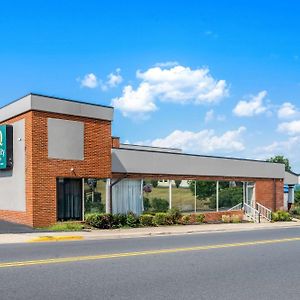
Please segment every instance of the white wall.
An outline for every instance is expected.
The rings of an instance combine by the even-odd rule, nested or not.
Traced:
[[[20,120],[20,121],[13,123],[13,145],[14,165],[12,170],[0,170],[0,210],[21,211],[25,211],[26,209],[25,177],[25,119]]]

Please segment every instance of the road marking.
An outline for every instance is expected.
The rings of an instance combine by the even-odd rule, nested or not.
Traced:
[[[39,242],[55,242],[60,241],[77,240],[82,240],[84,239],[83,236],[42,236],[35,238],[28,241],[28,242],[32,243]]]
[[[59,258],[54,258],[37,260],[21,261],[16,261],[10,262],[0,263],[0,268],[19,267],[23,266],[40,265],[54,264],[71,262],[75,262],[95,260],[109,259],[127,257],[150,255],[164,254],[171,253],[175,253],[216,249],[249,246],[282,243],[297,241],[300,241],[300,237],[296,237],[292,238],[279,239],[267,240],[263,240],[234,243],[221,244],[200,246],[177,248],[169,249],[151,250],[132,252],[116,253],[104,254],[88,256],[82,256]]]

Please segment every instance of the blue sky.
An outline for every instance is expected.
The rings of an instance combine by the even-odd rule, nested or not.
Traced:
[[[113,126],[113,134],[121,137],[122,142],[139,143],[160,146],[180,147],[189,152],[202,154],[231,156],[263,159],[276,154],[283,154],[290,158],[294,170],[300,173],[300,158],[298,154],[300,145],[300,4],[295,1],[252,1],[247,5],[242,1],[131,1],[6,1],[1,3],[0,26],[0,106],[29,92],[33,92],[115,106],[115,120]]]

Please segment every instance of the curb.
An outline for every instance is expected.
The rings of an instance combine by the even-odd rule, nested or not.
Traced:
[[[85,238],[82,236],[41,236],[32,239],[26,242],[30,243],[45,242],[51,242],[68,241],[78,240],[82,240]]]

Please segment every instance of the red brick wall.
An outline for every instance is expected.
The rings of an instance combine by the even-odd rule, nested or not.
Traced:
[[[57,219],[56,206],[56,177],[81,178],[93,177],[98,178],[111,178],[111,122],[109,121],[91,119],[80,117],[58,114],[33,111],[5,122],[7,124],[12,123],[22,118],[25,118],[25,136],[26,178],[26,213],[15,212],[11,211],[0,211],[0,218],[3,219],[36,227],[48,226],[55,223]],[[68,120],[84,122],[84,161],[48,159],[48,142],[47,119],[51,117]],[[72,167],[75,172],[70,172]]]
[[[284,184],[283,180],[275,179],[276,180],[270,179],[268,179],[264,180],[256,181],[255,190],[255,201],[265,206],[273,211],[281,209],[285,208],[284,207]]]
[[[118,137],[112,137],[112,148],[120,148],[120,138]]]
[[[222,220],[222,216],[225,215],[231,216],[235,215],[239,216],[242,221],[243,215],[243,211],[241,210],[236,210],[234,211],[230,211],[212,212],[207,212],[203,213],[205,216],[205,222],[211,222],[220,221]]]

